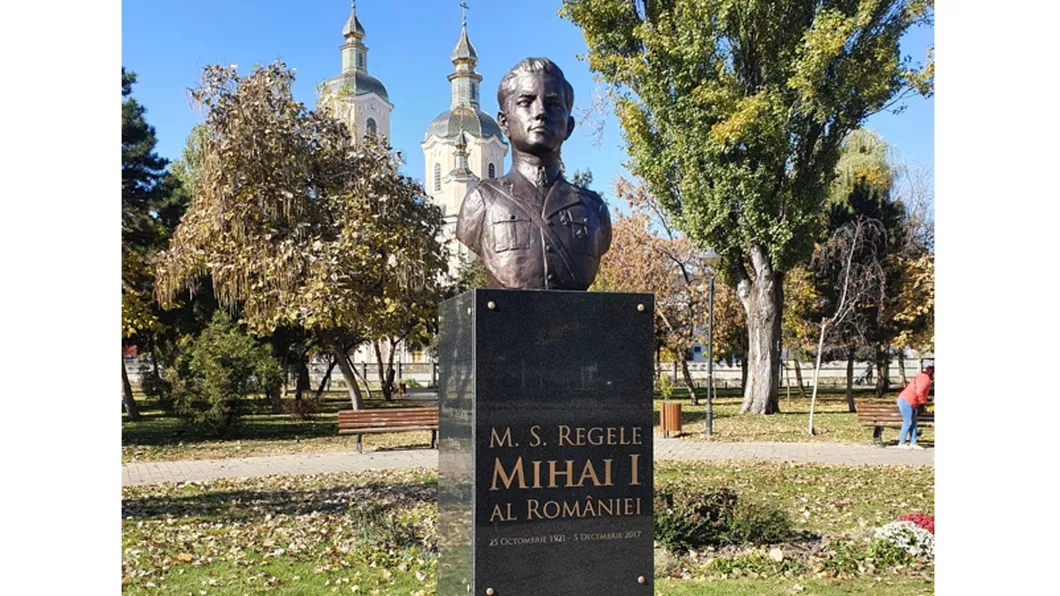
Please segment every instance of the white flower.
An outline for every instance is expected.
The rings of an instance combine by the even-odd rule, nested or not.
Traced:
[[[874,538],[884,539],[901,548],[911,555],[931,559],[934,554],[934,535],[910,521],[895,521],[874,530]]]

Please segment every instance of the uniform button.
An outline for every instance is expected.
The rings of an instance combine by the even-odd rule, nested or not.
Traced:
[[[550,273],[547,275],[547,279],[550,281],[554,280],[555,278],[554,274]]]
[[[548,245],[546,245],[546,251],[550,253],[554,252],[553,246],[550,244]]]

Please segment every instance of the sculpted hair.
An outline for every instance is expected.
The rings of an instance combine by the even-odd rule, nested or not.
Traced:
[[[574,101],[574,89],[566,79],[560,67],[547,58],[525,58],[507,72],[500,82],[497,94],[499,109],[506,112],[506,100],[510,93],[514,90],[516,78],[523,73],[545,72],[555,77],[560,78],[563,82],[565,102],[568,112],[572,112]]]

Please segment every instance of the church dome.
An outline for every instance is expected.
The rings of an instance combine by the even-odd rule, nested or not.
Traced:
[[[463,133],[480,138],[488,138],[494,136],[506,143],[504,136],[495,120],[488,114],[480,110],[467,107],[458,107],[440,114],[432,121],[428,128],[425,139],[435,135],[443,139],[455,139]]]
[[[325,83],[333,93],[339,94],[345,89],[357,96],[364,95],[370,93],[375,93],[389,103],[389,100],[386,88],[380,80],[364,72],[358,71],[349,71],[329,80]]]
[[[466,22],[462,29],[461,36],[451,55],[451,61],[455,62],[459,60],[468,60],[477,61],[477,53],[467,34]]]
[[[348,37],[355,33],[360,37],[364,37],[365,31],[363,27],[357,18],[356,15],[351,13],[350,17],[344,26],[342,31],[343,37]]]

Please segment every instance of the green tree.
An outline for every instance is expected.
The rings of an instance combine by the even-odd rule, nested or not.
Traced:
[[[631,158],[630,166],[699,247],[713,246],[723,257],[727,280],[735,287],[747,316],[749,375],[741,411],[759,413],[776,412],[784,273],[809,257],[821,226],[821,216],[835,168],[841,141],[873,113],[884,110],[911,90],[929,94],[932,88],[933,66],[918,69],[900,53],[899,40],[910,26],[932,20],[933,0],[766,1],[762,0],[565,0],[561,14],[582,28],[587,43],[589,67],[610,87]]]
[[[285,325],[305,328],[334,356],[346,381],[354,409],[362,409],[363,399],[347,354],[351,339],[376,338],[397,313],[419,312],[434,306],[419,303],[434,299],[446,256],[438,240],[442,215],[413,180],[397,173],[397,162],[388,148],[369,139],[354,144],[346,126],[325,109],[313,111],[292,98],[293,73],[279,62],[240,78],[234,70],[218,66],[205,67],[201,86],[191,96],[205,110],[205,132],[202,137],[202,163],[193,201],[166,250],[156,262],[157,296],[165,306],[203,275],[210,274],[214,293],[222,307],[240,306],[250,332],[264,336]]]
[[[200,335],[187,343],[175,366],[167,370],[167,376],[173,388],[173,399],[177,413],[187,421],[207,428],[218,434],[228,431],[245,412],[250,395],[275,393],[282,381],[282,368],[272,355],[268,346],[247,335],[222,311],[218,311]]]
[[[151,297],[153,278],[145,258],[156,249],[165,236],[164,227],[156,218],[158,206],[164,204],[170,191],[165,182],[165,169],[169,162],[155,153],[156,142],[155,129],[147,123],[145,116],[146,109],[131,96],[136,75],[122,67],[122,203],[121,212],[122,234],[122,333],[123,347],[154,334],[160,326]],[[140,420],[123,356],[122,361],[122,381],[123,401],[129,420]]]

